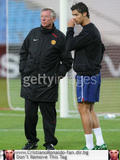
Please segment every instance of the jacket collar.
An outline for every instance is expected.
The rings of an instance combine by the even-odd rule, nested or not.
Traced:
[[[54,23],[52,29],[48,29],[44,28],[41,24],[40,31],[45,34],[53,32],[55,29]]]

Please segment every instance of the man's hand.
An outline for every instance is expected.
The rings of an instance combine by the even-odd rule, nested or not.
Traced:
[[[75,22],[74,19],[70,19],[68,23],[68,27],[74,27],[75,26]]]

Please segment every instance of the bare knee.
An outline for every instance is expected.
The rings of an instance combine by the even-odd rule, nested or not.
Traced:
[[[90,103],[90,111],[93,112],[94,112],[94,103]]]
[[[80,113],[81,114],[85,114],[89,112],[90,112],[90,104],[84,103],[79,103],[78,106],[78,110]]]

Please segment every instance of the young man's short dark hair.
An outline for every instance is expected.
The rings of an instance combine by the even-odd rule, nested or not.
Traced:
[[[77,10],[79,13],[83,13],[86,12],[87,14],[88,19],[90,17],[88,7],[82,2],[80,2],[75,4],[71,7],[72,12],[73,10]]]

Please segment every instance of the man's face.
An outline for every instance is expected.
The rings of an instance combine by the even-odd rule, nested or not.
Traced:
[[[9,160],[13,160],[13,156],[14,152],[13,150],[6,150],[5,153],[6,159]]]
[[[111,160],[118,160],[118,157],[119,151],[115,150],[111,150],[109,151]]]
[[[43,27],[47,29],[51,29],[55,20],[56,19],[51,16],[51,11],[47,10],[49,11],[42,11],[41,16],[41,23]]]
[[[86,15],[86,13],[82,13],[84,14],[78,12],[77,10],[73,10],[72,12],[73,18],[76,24],[80,24],[80,26],[83,22],[84,18]]]

